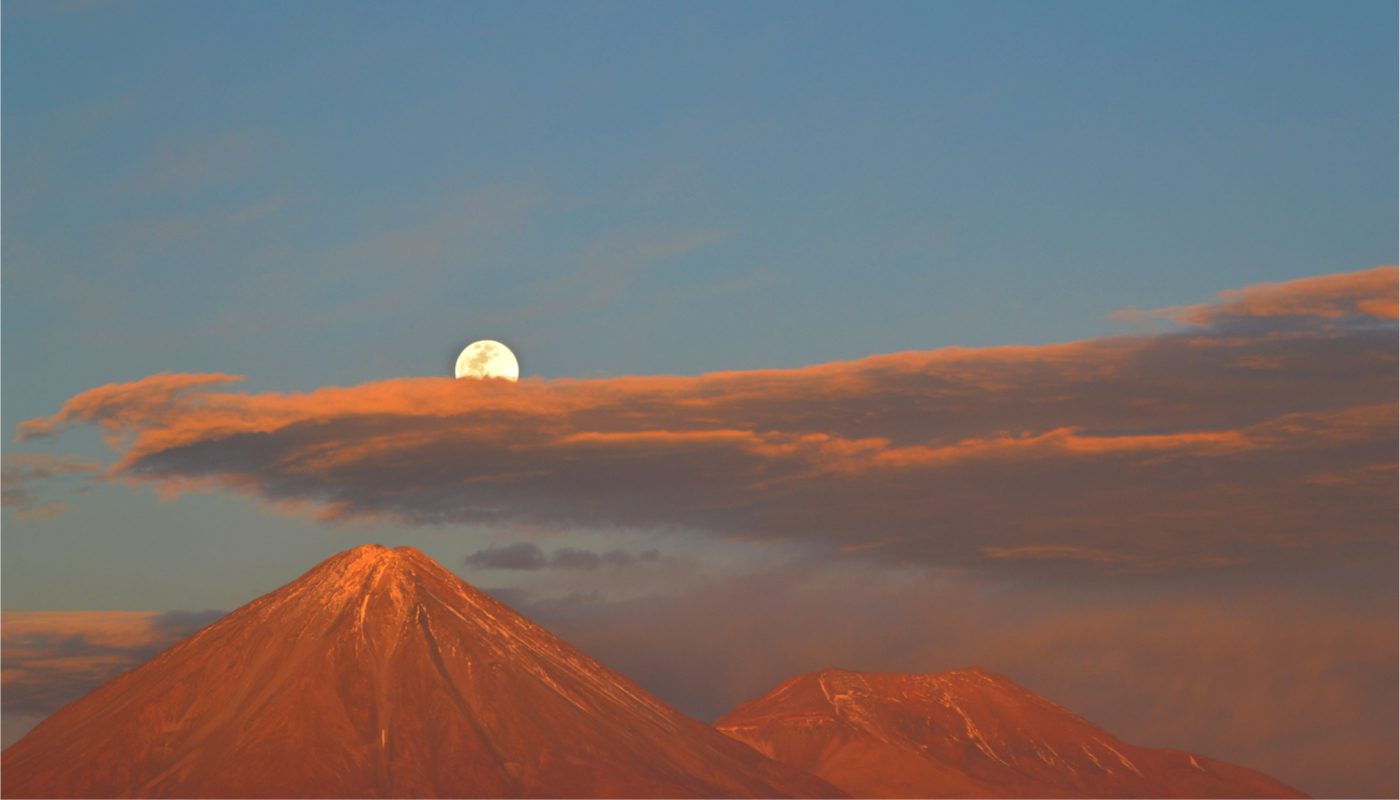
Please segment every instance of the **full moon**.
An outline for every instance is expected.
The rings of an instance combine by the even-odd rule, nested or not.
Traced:
[[[519,375],[519,366],[516,357],[506,345],[493,340],[480,340],[468,345],[458,356],[455,367],[455,376],[459,379],[466,377],[475,378],[502,378],[513,382],[517,380]]]

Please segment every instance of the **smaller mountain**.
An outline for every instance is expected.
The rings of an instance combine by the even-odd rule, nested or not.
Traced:
[[[858,797],[1302,797],[1306,795],[1257,771],[1186,752],[1139,747],[1122,742],[1104,730],[1003,677],[975,668],[935,674],[889,674],[831,670],[794,677],[764,696],[744,703],[715,723],[718,729],[776,760],[812,773]]]

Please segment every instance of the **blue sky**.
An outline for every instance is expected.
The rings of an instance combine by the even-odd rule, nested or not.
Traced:
[[[66,13],[11,2],[4,39],[6,418],[37,416],[80,388],[168,369],[246,373],[254,387],[299,388],[445,371],[460,343],[490,335],[515,344],[527,374],[578,376],[792,366],[904,349],[1067,340],[1107,331],[1112,309],[1199,301],[1222,288],[1389,262],[1395,239],[1394,7],[1383,4],[786,4],[672,7],[646,4],[100,4]]]
[[[472,339],[495,338],[514,347],[524,376],[551,379],[778,369],[942,347],[1066,342],[1134,331],[1110,312],[1205,302],[1222,290],[1395,263],[1397,235],[1396,5],[1389,2],[674,3],[8,2],[3,6],[3,419],[5,460],[39,452],[114,461],[97,431],[79,428],[56,440],[16,441],[18,423],[53,413],[80,391],[169,371],[244,374],[238,392],[290,392],[405,377],[450,375],[456,352]],[[323,556],[368,541],[412,544],[487,587],[611,598],[681,591],[808,557],[799,547],[616,528],[571,530],[568,546],[664,553],[620,588],[603,572],[508,575],[472,572],[466,554],[521,538],[518,529],[359,523],[340,528],[276,512],[232,492],[191,493],[165,503],[152,491],[68,475],[42,484],[42,497],[71,507],[49,518],[4,511],[3,605],[7,609],[228,609],[293,578]],[[1393,597],[1393,575],[1365,584]]]
[[[89,387],[165,371],[245,374],[249,390],[301,390],[403,376],[447,374],[461,344],[489,336],[514,345],[526,375],[583,377],[789,367],[910,349],[1067,341],[1118,330],[1110,311],[1201,301],[1223,288],[1393,262],[1396,239],[1395,7],[1382,3],[617,4],[133,3],[7,3],[4,11],[4,423],[8,431]],[[7,519],[7,545],[28,536],[48,563],[88,545],[98,518],[173,544],[192,535],[155,501],[97,487],[72,516],[42,521]],[[211,527],[247,527],[283,542],[284,519],[209,507]],[[59,602],[20,577],[7,582],[6,604]],[[78,431],[63,441],[68,451],[109,458],[97,435]],[[108,558],[144,563],[115,535]],[[37,448],[8,440],[11,454]]]

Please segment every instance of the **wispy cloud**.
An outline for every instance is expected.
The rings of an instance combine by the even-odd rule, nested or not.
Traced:
[[[1039,544],[1014,547],[991,547],[983,548],[983,554],[992,559],[1071,560],[1087,561],[1099,563],[1112,563],[1126,559],[1123,555],[1105,550],[1069,545]]]
[[[101,469],[100,463],[86,457],[43,454],[6,454],[0,474],[0,504],[22,517],[43,519],[60,515],[69,511],[69,506],[61,501],[43,500],[38,490],[39,485],[63,476],[93,475]]]
[[[600,552],[580,548],[566,547],[559,548],[547,555],[535,544],[528,542],[516,543],[489,547],[475,552],[465,558],[466,565],[479,568],[498,570],[538,570],[550,568],[568,570],[596,570],[602,567],[625,567],[641,562],[657,561],[660,556],[657,549],[648,549],[635,553],[626,550],[616,549]]]
[[[1396,355],[1393,270],[1321,278],[1228,294],[1187,331],[1050,345],[903,353],[797,369],[591,380],[528,380],[513,384],[428,378],[396,380],[296,394],[241,394],[223,388],[230,375],[168,375],[93,389],[71,399],[56,416],[23,423],[22,434],[35,437],[79,422],[100,424],[122,455],[112,474],[169,491],[223,486],[292,508],[315,508],[324,519],[391,519],[416,525],[464,522],[641,528],[678,526],[725,535],[780,538],[858,557],[1005,570],[1164,570],[1315,558],[1337,543],[1392,539],[1397,496],[1393,484],[1339,485],[1325,477],[1360,470],[1395,475]]]
[[[249,331],[304,329],[343,320],[399,312],[410,298],[420,298],[425,291],[463,292],[469,277],[496,252],[501,243],[517,235],[529,216],[545,202],[537,190],[525,185],[496,184],[479,186],[445,197],[435,198],[431,204],[375,220],[347,237],[321,245],[274,246],[259,252],[230,291],[226,307],[212,317],[204,335],[241,335]]]
[[[234,181],[245,175],[272,146],[269,140],[243,133],[224,133],[199,140],[158,145],[150,160],[127,180],[115,188],[116,194],[141,194],[158,191],[186,189]]]
[[[229,230],[276,214],[284,204],[280,197],[268,197],[249,202],[202,212],[173,214],[142,218],[129,221],[124,235],[127,244],[139,252],[146,247],[161,247],[177,241],[198,239],[214,233]]]
[[[528,300],[518,305],[498,310],[488,310],[477,316],[478,323],[487,327],[519,324],[523,320],[551,320],[562,314],[593,310],[608,305],[630,286],[649,274],[674,265],[685,258],[732,238],[733,230],[716,227],[658,227],[605,235],[590,241],[573,257],[572,267],[560,274],[535,282],[529,287]]]

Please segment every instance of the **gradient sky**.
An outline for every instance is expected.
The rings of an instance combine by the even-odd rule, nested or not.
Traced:
[[[97,642],[138,659],[212,609],[230,609],[297,576],[325,556],[369,540],[416,546],[695,715],[709,719],[793,673],[832,666],[929,671],[981,662],[1140,744],[1190,748],[1257,767],[1316,794],[1395,794],[1394,269],[1397,235],[1396,8],[1393,3],[471,4],[8,2],[3,7],[3,609],[14,611],[134,612],[54,623],[53,642]],[[481,337],[512,345],[525,378],[508,401],[444,381],[461,346]],[[388,461],[352,454],[355,442],[427,432],[464,449],[404,446]],[[468,399],[487,414],[446,425],[423,407]],[[212,419],[289,429],[249,447]],[[337,463],[279,472],[317,446],[352,453]],[[49,709],[47,695],[6,715],[8,736]],[[20,439],[20,423],[58,414],[62,435]],[[205,373],[244,377],[233,385],[180,376]]]

